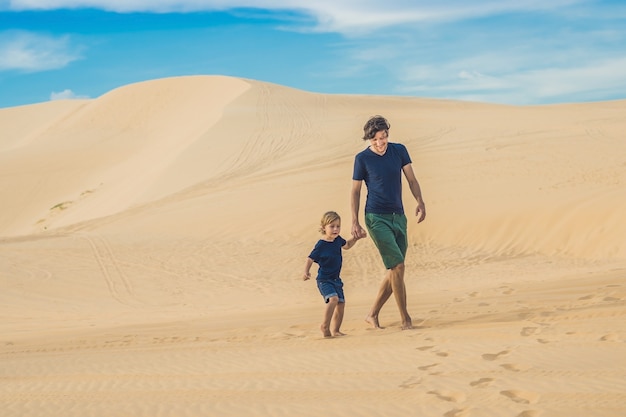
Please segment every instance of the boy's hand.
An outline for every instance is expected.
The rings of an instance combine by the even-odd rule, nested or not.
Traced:
[[[310,279],[311,277],[311,276],[310,272],[305,272],[303,276],[303,280],[305,280],[305,281]]]

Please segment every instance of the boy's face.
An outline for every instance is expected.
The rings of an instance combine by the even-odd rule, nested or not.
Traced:
[[[340,234],[341,224],[340,220],[336,220],[328,224],[324,227],[324,234],[327,239],[332,241],[333,240]]]
[[[372,139],[370,139],[371,149],[378,154],[382,155],[386,152],[388,144],[388,130],[381,130],[383,131],[378,131]]]

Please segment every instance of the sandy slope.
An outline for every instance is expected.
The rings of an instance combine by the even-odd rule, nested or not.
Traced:
[[[626,192],[626,101],[548,106],[518,107],[411,98],[314,94],[256,81],[224,77],[199,76],[157,80],[122,87],[94,100],[66,101],[0,110],[0,405],[8,416],[259,416],[332,414],[337,416],[404,415],[453,417],[624,416],[626,400],[626,282]],[[384,271],[372,243],[367,239],[345,254],[343,275],[348,301],[343,338],[324,340],[317,329],[323,306],[313,283],[298,280],[305,258],[318,236],[316,227],[323,211],[334,209],[344,216],[344,234],[349,233],[349,194],[353,155],[364,147],[361,126],[370,115],[380,113],[391,120],[391,140],[407,144],[427,202],[428,218],[422,225],[411,223],[407,281],[410,309],[420,328],[401,332],[394,304],[387,305],[380,316],[385,331],[368,330],[363,320]],[[406,190],[406,212],[415,210]]]

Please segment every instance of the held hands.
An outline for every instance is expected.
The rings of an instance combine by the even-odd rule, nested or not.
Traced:
[[[366,231],[360,226],[361,225],[357,223],[352,225],[352,236],[357,240],[367,237]]]

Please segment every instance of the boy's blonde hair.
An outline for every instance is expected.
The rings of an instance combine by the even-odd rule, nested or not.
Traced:
[[[341,218],[337,212],[333,211],[329,211],[325,213],[324,214],[320,222],[320,228],[319,230],[321,234],[325,234],[325,227],[333,222],[337,220],[341,221]]]

